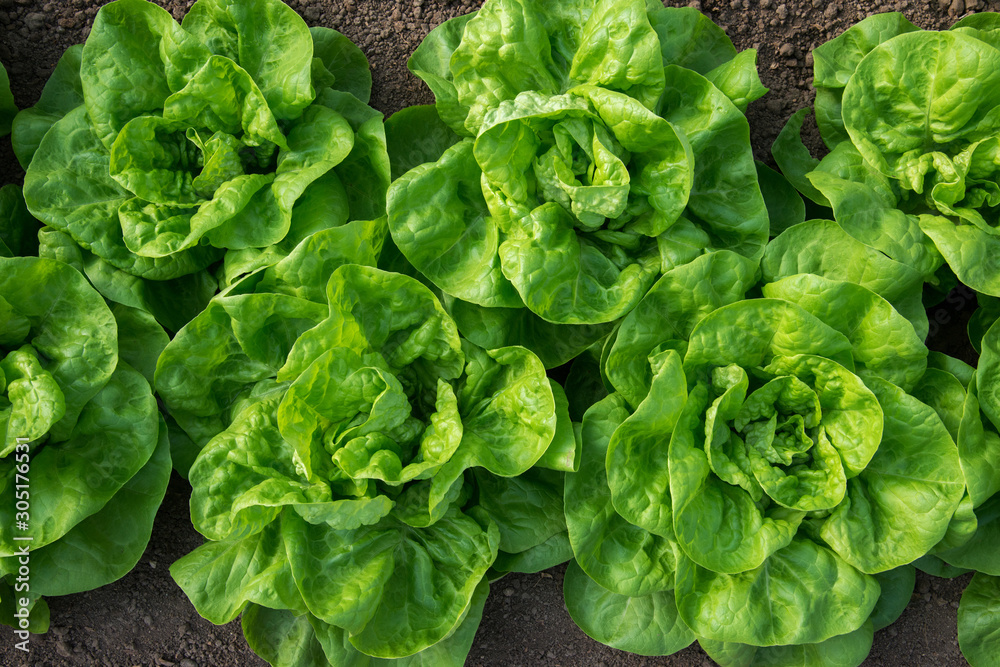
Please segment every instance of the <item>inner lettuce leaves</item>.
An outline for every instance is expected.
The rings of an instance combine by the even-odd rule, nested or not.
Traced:
[[[150,538],[154,516],[164,496],[171,469],[167,433],[147,378],[128,361],[141,365],[149,356],[125,349],[148,322],[129,313],[111,310],[78,270],[57,260],[34,257],[0,257],[0,469],[0,497],[4,498],[0,513],[0,578],[4,597],[30,600],[32,632],[47,631],[48,611],[42,596],[63,595],[91,590],[122,577],[137,563]],[[33,582],[29,592],[14,592],[25,545],[30,553]],[[155,350],[156,339],[144,341]]]
[[[364,55],[343,36],[326,28],[309,28],[293,10],[277,0],[230,3],[219,0],[198,0],[179,26],[166,11],[145,0],[118,0],[101,8],[85,45],[67,50],[35,107],[22,111],[14,121],[13,144],[26,173],[24,193],[29,211],[55,234],[48,234],[41,254],[54,257],[65,244],[77,245],[90,280],[108,299],[148,311],[173,332],[201,310],[213,293],[257,269],[274,264],[313,232],[383,215],[389,173],[381,115],[367,106],[371,78]],[[164,292],[194,295],[181,308],[163,303]]]
[[[487,573],[502,551],[522,560],[506,567],[523,569],[560,553],[561,519],[540,535],[519,532],[516,516],[539,516],[531,507],[550,507],[546,486],[561,490],[561,479],[538,473],[536,482],[507,480],[536,467],[559,471],[576,468],[575,441],[565,395],[548,381],[538,356],[518,345],[486,350],[464,339],[434,293],[412,277],[356,263],[333,269],[319,302],[295,295],[290,283],[254,275],[218,297],[169,344],[158,364],[155,382],[170,412],[200,446],[190,470],[193,523],[210,541],[173,565],[170,571],[203,616],[216,623],[228,622],[242,612],[248,641],[266,657],[285,644],[272,627],[296,627],[295,651],[320,650],[335,665],[347,657],[442,659],[460,665],[480,612]],[[525,500],[526,509],[496,508],[498,501],[516,496]]]
[[[638,0],[576,2],[558,8],[532,0],[494,0],[474,14],[453,19],[432,31],[410,59],[409,68],[432,87],[440,122],[455,134],[394,182],[388,197],[389,224],[394,244],[413,267],[447,295],[464,304],[456,307],[463,332],[482,343],[489,336],[473,323],[500,318],[476,310],[528,310],[531,316],[553,325],[594,326],[615,321],[630,311],[663,271],[717,249],[731,249],[755,261],[760,259],[769,225],[752,158],[744,108],[766,91],[757,78],[754,52],[738,53],[720,29],[695,10],[658,8]],[[564,363],[601,337],[592,329],[588,343],[552,361]],[[416,116],[398,121],[400,136],[412,136]],[[551,338],[577,336],[580,330],[551,327]]]

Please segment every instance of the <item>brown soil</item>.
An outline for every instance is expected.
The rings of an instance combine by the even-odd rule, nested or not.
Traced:
[[[218,628],[201,619],[169,576],[167,566],[202,541],[187,519],[187,483],[174,478],[155,526],[150,546],[134,571],[117,583],[89,593],[50,600],[53,627],[47,635],[32,637],[28,656],[14,649],[11,629],[0,628],[0,666],[85,666],[259,667],[265,664],[246,647],[238,623]],[[829,40],[863,17],[882,11],[903,11],[911,21],[924,28],[944,28],[970,11],[1000,11],[1000,0],[900,0],[864,2],[857,0],[708,0],[687,2],[666,2],[696,6],[725,28],[739,49],[758,48],[761,79],[772,91],[748,109],[756,157],[770,162],[769,147],[789,114],[811,102],[811,49]],[[509,576],[494,585],[469,661],[469,665],[697,666],[713,664],[696,646],[665,658],[643,658],[605,647],[587,638],[566,614],[561,593],[563,567],[538,574]],[[476,8],[479,0],[293,0],[289,2],[310,24],[332,27],[348,35],[369,57],[375,76],[372,105],[387,115],[409,104],[432,102],[428,89],[405,69],[405,61],[433,25]],[[0,0],[0,60],[8,69],[18,106],[32,105],[64,48],[84,40],[102,0]],[[956,608],[967,577],[947,581],[919,574],[912,603],[898,623],[878,633],[867,666],[948,667],[965,664],[956,642]],[[0,184],[23,180],[7,139],[0,139]],[[193,0],[155,0],[180,19]],[[963,334],[957,327],[937,339],[935,347],[953,349],[948,339],[960,340]],[[818,153],[819,141],[813,133],[808,142]]]

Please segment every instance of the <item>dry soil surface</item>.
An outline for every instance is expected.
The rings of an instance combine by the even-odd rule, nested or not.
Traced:
[[[187,483],[175,477],[156,522],[151,542],[135,571],[116,583],[88,593],[49,600],[53,628],[44,636],[32,636],[29,655],[15,650],[11,629],[0,628],[0,665],[127,667],[261,667],[265,664],[247,648],[237,622],[219,628],[201,619],[169,576],[168,565],[202,542],[187,520]],[[770,162],[769,147],[788,116],[812,100],[810,51],[868,15],[885,11],[900,11],[921,28],[942,29],[972,11],[1000,11],[1000,0],[897,0],[873,2],[850,0],[695,0],[685,3],[668,0],[667,5],[690,4],[724,27],[739,49],[757,48],[762,81],[772,91],[748,110],[756,158]],[[558,665],[592,667],[669,665],[687,667],[715,664],[695,646],[667,658],[646,658],[607,648],[589,639],[574,625],[563,606],[561,590],[563,567],[532,575],[512,575],[494,584],[467,664],[487,666]],[[310,23],[338,29],[361,47],[371,62],[374,78],[372,105],[388,116],[407,105],[434,101],[426,87],[406,70],[405,61],[433,25],[477,8],[479,0],[292,0],[288,3]],[[32,105],[65,47],[84,41],[102,0],[0,0],[0,60],[8,69],[16,101],[21,108]],[[956,608],[967,577],[947,580],[919,574],[911,605],[897,623],[878,633],[866,666],[949,667],[966,664],[956,642]],[[931,315],[940,324],[932,345],[955,354],[963,352],[961,327],[973,306],[970,299],[955,301]],[[0,184],[23,180],[7,139],[0,139]],[[156,0],[179,20],[193,2],[189,0]],[[806,141],[817,153],[821,146],[814,132]]]

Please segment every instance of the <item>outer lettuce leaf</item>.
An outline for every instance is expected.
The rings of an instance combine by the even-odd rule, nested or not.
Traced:
[[[877,46],[897,35],[919,30],[900,13],[884,13],[869,17],[852,26],[837,37],[814,49],[814,85],[817,89],[816,104],[816,115],[822,138],[831,150],[839,143],[849,139],[841,113],[843,92],[862,59]]]
[[[528,348],[540,358],[547,368],[555,368],[571,360],[609,334],[613,327],[610,323],[597,325],[565,325],[548,322],[525,308],[487,308],[445,296],[444,302],[449,313],[455,320],[462,335],[479,346],[487,349],[511,345],[519,345]]]
[[[766,285],[761,289],[765,297],[783,299],[795,303],[830,326],[847,336],[851,343],[856,370],[866,370],[907,389],[912,389],[925,372],[928,351],[911,324],[885,300],[873,292],[853,283],[829,280],[813,274],[798,274]]]
[[[874,633],[871,623],[867,623],[854,631],[816,643],[795,644],[780,646],[760,647],[744,644],[717,641],[701,638],[699,644],[711,658],[724,667],[776,667],[780,666],[813,667],[856,667],[862,663],[871,649]]]
[[[488,591],[488,586],[484,579],[477,588],[473,598],[460,623],[446,639],[406,658],[381,659],[363,654],[352,645],[343,629],[325,623],[310,614],[298,616],[284,610],[275,610],[257,605],[250,605],[242,618],[243,630],[253,650],[276,666],[291,666],[315,665],[322,667],[331,664],[365,667],[390,664],[397,665],[458,667],[464,663],[480,620]]]
[[[571,563],[564,577],[564,592],[567,607],[574,621],[590,636],[600,642],[618,649],[641,655],[659,656],[674,653],[690,645],[696,637],[679,617],[672,591],[661,591],[641,597],[629,597],[608,591],[595,582],[575,563]]]
[[[425,163],[437,161],[446,149],[461,140],[442,120],[435,107],[428,105],[416,105],[402,109],[386,119],[385,128],[387,145],[392,171],[392,180],[395,180],[413,168]]]
[[[588,576],[603,588],[621,596],[642,597],[673,588],[676,546],[673,540],[655,535],[628,522],[616,512],[608,485],[605,464],[608,444],[614,431],[629,416],[624,402],[618,395],[611,395],[592,406],[584,416],[582,432],[582,459],[579,471],[566,476],[564,500],[569,537],[577,563]]]
[[[737,57],[737,52],[725,31],[696,9],[689,7],[666,7],[653,9],[649,14],[649,20],[659,39],[662,59],[664,64],[672,64],[687,68],[705,76]]]
[[[237,61],[254,80],[259,82],[268,105],[279,119],[293,119],[312,101],[313,92],[310,82],[312,60],[311,35],[303,19],[285,4],[258,0],[236,4],[212,0],[203,0],[184,17],[183,28],[193,35],[213,53]]]
[[[700,567],[685,558],[680,561],[675,595],[681,618],[698,637],[759,646],[818,643],[851,632],[864,624],[878,599],[879,587],[874,577],[858,572],[831,551],[809,540],[794,540],[756,569],[733,575],[723,575]],[[735,606],[719,604],[726,599]]]
[[[911,562],[928,551],[942,538],[964,492],[963,476],[957,450],[942,422],[932,410],[886,381],[871,377],[867,382],[877,396],[884,412],[886,422],[882,442],[875,457],[859,476],[849,481],[848,499],[822,523],[822,538],[846,560],[862,571],[872,573],[882,572]]]
[[[40,99],[36,105],[20,112],[13,122],[12,139],[13,149],[23,169],[27,168],[43,136],[54,123],[73,109],[84,103],[80,71],[83,45],[75,45],[67,49],[60,58],[52,74],[43,89]]]
[[[171,575],[183,589],[200,614],[217,625],[234,620],[250,601],[274,608],[284,608],[300,614],[307,609],[292,577],[279,522],[275,522],[257,534],[241,539],[206,543],[171,566]]]
[[[1000,649],[1000,619],[997,614],[997,601],[1000,597],[1000,578],[979,573],[975,575],[963,593],[958,614],[958,632],[959,644],[965,657],[973,667],[987,667],[995,663],[998,649]]]
[[[1000,331],[1000,325],[994,323],[987,331],[982,340],[981,355],[979,369],[980,378],[978,385],[981,409],[987,416],[994,427],[1000,430],[1000,374]]]
[[[883,252],[889,257],[912,267],[924,275],[925,280],[937,282],[934,274],[943,262],[931,239],[924,234],[918,216],[906,214],[898,208],[899,199],[890,180],[869,165],[849,142],[844,142],[831,151],[808,176],[809,181],[824,194],[831,203],[835,218],[844,230],[862,242]]]
[[[299,335],[319,322],[324,315],[325,308],[319,304],[283,295],[266,294],[215,298],[202,313],[183,328],[167,346],[158,361],[155,381],[158,392],[165,402],[170,413],[197,444],[202,446],[225,427],[230,405],[248,385],[273,376],[284,362],[284,358]]]
[[[39,581],[32,587],[39,595],[54,596],[65,595],[94,589],[116,580],[128,573],[138,562],[145,550],[152,531],[154,518],[165,494],[171,471],[170,450],[165,423],[161,419],[157,446],[149,460],[99,511],[80,522],[61,538],[31,553],[31,567]]]
[[[688,206],[683,219],[660,239],[664,268],[689,260],[681,259],[689,253],[699,254],[713,249],[728,249],[754,260],[761,258],[768,234],[768,214],[757,180],[756,170],[749,144],[749,127],[744,116],[721,91],[697,74],[677,66],[667,66],[666,71],[667,85],[657,107],[658,112],[679,129],[690,142],[694,160],[694,178]]]
[[[870,290],[892,304],[895,309],[912,323],[919,337],[924,340],[929,329],[926,312],[922,302],[922,277],[918,271],[900,262],[887,258],[884,254],[854,238],[835,222],[824,220],[811,220],[789,228],[770,243],[761,262],[762,278],[765,282],[773,282],[780,278],[801,273],[813,273],[829,279],[855,283]]]
[[[363,52],[346,37],[337,31],[325,27],[315,26],[309,28],[313,43],[313,55],[312,72],[314,86],[328,85],[334,89],[350,93],[366,104],[370,101],[372,77],[368,61]],[[321,63],[323,70],[317,75],[317,70]]]
[[[393,183],[388,196],[389,226],[395,243],[403,254],[423,274],[447,293],[467,301],[489,307],[519,308],[522,302],[515,289],[501,271],[499,255],[500,233],[488,210],[480,188],[480,170],[473,157],[473,141],[463,141],[446,150],[437,163],[421,165],[402,176]]]
[[[288,561],[307,605],[312,613],[325,622],[345,628],[350,634],[352,644],[361,651],[377,657],[405,657],[434,644],[447,636],[463,615],[481,578],[496,555],[499,533],[493,524],[484,525],[453,509],[432,526],[417,531],[392,521],[351,531],[337,531],[309,524],[291,513],[282,520],[282,534],[288,546]],[[408,585],[418,576],[423,585],[419,587]],[[433,593],[429,596],[422,593],[424,586]],[[336,580],[329,575],[331,570],[338,573]]]
[[[830,206],[829,199],[810,182],[806,175],[818,167],[820,162],[812,156],[801,140],[801,128],[809,109],[800,109],[790,117],[776,138],[771,150],[772,154],[782,173],[795,188],[804,196],[820,206]]]

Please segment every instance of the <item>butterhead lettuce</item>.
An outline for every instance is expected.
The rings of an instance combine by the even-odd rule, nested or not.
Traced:
[[[412,277],[349,263],[331,272],[322,304],[286,293],[259,291],[219,297],[169,345],[157,368],[157,384],[183,425],[186,409],[204,435],[215,430],[190,467],[193,522],[210,541],[173,565],[172,574],[204,617],[221,624],[241,613],[248,642],[264,656],[293,639],[279,635],[286,629],[334,665],[353,660],[423,656],[458,664],[464,659],[485,598],[485,576],[501,548],[501,531],[477,496],[476,474],[506,478],[521,474],[536,464],[565,470],[567,413],[559,407],[540,360],[527,349],[515,346],[485,350],[463,339],[436,296]],[[206,362],[213,378],[202,411],[177,388]],[[508,550],[521,551],[534,545],[508,539]],[[570,428],[568,446],[571,466],[575,441]]]
[[[111,300],[150,311],[167,328],[174,332],[202,308],[218,287],[282,258],[311,232],[382,215],[389,174],[380,115],[366,105],[371,82],[365,58],[344,36],[325,28],[309,28],[295,12],[277,0],[234,3],[206,0],[194,4],[180,26],[166,11],[144,0],[119,0],[101,8],[85,45],[67,50],[37,105],[15,118],[13,143],[26,172],[24,192],[29,211],[59,235],[50,235],[42,253],[53,254],[52,243],[79,245],[88,277]],[[186,294],[188,303],[164,303],[164,293]]]
[[[584,418],[581,472],[567,475],[565,505],[576,565],[566,580],[566,602],[574,618],[590,634],[620,648],[651,654],[670,654],[696,639],[721,664],[797,664],[805,655],[857,665],[868,652],[874,627],[882,627],[901,611],[912,562],[935,550],[959,521],[967,483],[959,448],[936,410],[913,396],[927,371],[927,351],[910,322],[881,297],[858,284],[807,273],[791,274],[762,285],[761,298],[743,298],[756,279],[737,254],[718,252],[667,273],[619,327],[604,358],[604,372],[615,392],[589,409]],[[598,602],[628,609],[637,619],[612,631],[590,607]]]
[[[171,468],[166,429],[146,378],[126,361],[119,344],[129,336],[105,301],[77,270],[56,260],[34,257],[0,257],[0,433],[3,439],[0,449],[0,494],[2,498],[0,538],[0,594],[5,598],[28,598],[32,604],[30,630],[43,633],[48,628],[48,610],[41,596],[63,595],[90,590],[120,578],[137,563],[149,540],[154,516],[164,495]],[[30,561],[30,589],[13,592],[26,547]]]
[[[494,0],[474,14],[454,19],[431,31],[408,64],[434,90],[439,117],[454,133],[453,145],[395,180],[389,195],[389,223],[393,241],[408,261],[447,295],[482,309],[526,309],[536,318],[560,325],[597,325],[617,320],[630,310],[663,271],[715,249],[726,248],[759,260],[767,234],[767,214],[758,186],[743,109],[765,91],[757,79],[752,51],[739,56],[722,31],[695,10],[654,8],[639,0],[575,2],[558,8],[531,0]]]

